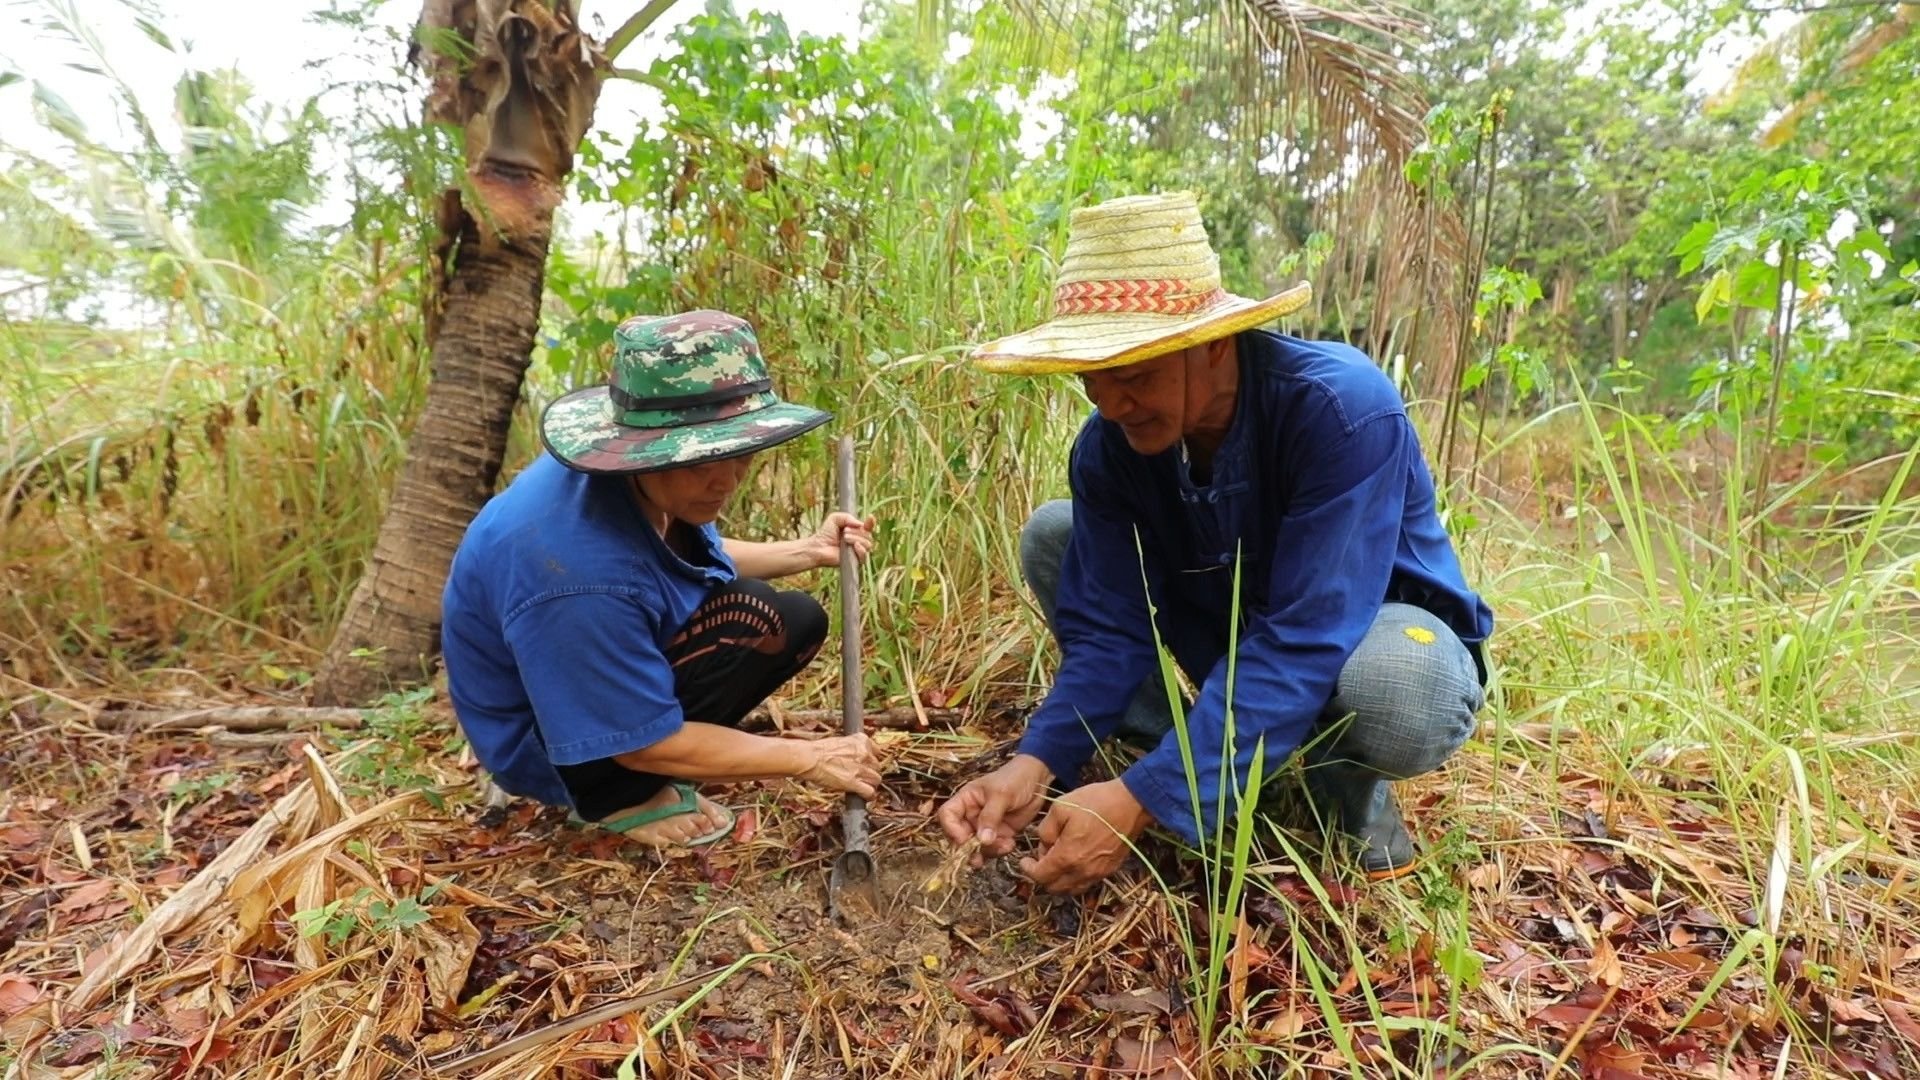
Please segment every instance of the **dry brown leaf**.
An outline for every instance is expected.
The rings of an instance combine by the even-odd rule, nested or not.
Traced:
[[[1900,1003],[1885,1000],[1881,1002],[1885,1012],[1887,1022],[1918,1050],[1920,1050],[1920,1018],[1912,1008]]]
[[[82,961],[81,970],[83,977],[97,969],[104,960],[118,951],[131,936],[125,931],[118,931],[109,939],[103,942],[90,951]]]
[[[1825,998],[1828,1013],[1835,1020],[1845,1024],[1870,1023],[1885,1023],[1886,1019],[1866,1001],[1856,1001],[1841,995],[1830,995]]]
[[[1465,876],[1470,887],[1481,890],[1492,890],[1497,888],[1503,883],[1503,874],[1500,866],[1494,862],[1482,862],[1468,869]]]
[[[1595,981],[1608,986],[1620,986],[1624,977],[1621,963],[1616,951],[1608,938],[1600,936],[1595,939],[1593,953],[1588,965],[1588,973]]]
[[[22,1012],[42,999],[43,993],[36,983],[22,975],[9,972],[0,974],[0,1019],[8,1018]]]
[[[457,1007],[459,994],[465,986],[475,953],[481,940],[481,933],[467,917],[465,907],[447,906],[434,909],[432,922],[420,928],[423,943],[422,960],[426,978],[429,1006],[450,1012]]]
[[[1677,950],[1649,952],[1642,955],[1645,960],[1682,970],[1704,974],[1712,971],[1718,966],[1713,959],[1701,953]]]
[[[1266,1034],[1281,1040],[1288,1040],[1300,1034],[1306,1028],[1306,1018],[1298,1009],[1289,1007],[1267,1023],[1265,1030]]]
[[[109,897],[117,887],[117,882],[110,879],[96,879],[71,890],[56,906],[56,910],[64,912],[72,912],[92,906]]]
[[[1122,1014],[1149,1014],[1170,1015],[1172,1011],[1171,1001],[1165,992],[1157,989],[1142,989],[1122,993],[1086,995],[1086,1000],[1090,1006],[1106,1012]]]
[[[1237,916],[1234,932],[1234,943],[1229,958],[1228,1000],[1232,1014],[1238,1016],[1243,1013],[1246,999],[1249,964],[1248,952],[1253,946],[1244,907]]]

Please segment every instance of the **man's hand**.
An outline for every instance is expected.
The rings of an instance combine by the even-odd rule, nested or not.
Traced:
[[[935,814],[949,839],[957,846],[977,837],[981,845],[971,858],[974,867],[982,866],[985,856],[1001,857],[1011,851],[1016,835],[1030,824],[1044,806],[1045,787],[1052,774],[1038,758],[1025,754],[1017,755],[994,772],[965,784]]]
[[[876,518],[869,517],[863,521],[850,514],[836,511],[830,514],[815,533],[800,541],[814,566],[822,568],[838,567],[843,544],[851,549],[859,561],[864,562],[874,545],[873,531],[876,525]]]
[[[1153,823],[1153,818],[1118,779],[1081,787],[1058,800],[1039,828],[1040,857],[1021,859],[1020,870],[1051,893],[1080,893],[1118,870],[1132,850],[1130,842]]]

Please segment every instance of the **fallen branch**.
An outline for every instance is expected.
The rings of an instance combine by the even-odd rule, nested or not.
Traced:
[[[87,721],[95,726],[119,731],[150,732],[211,728],[249,732],[317,730],[326,727],[344,730],[362,729],[371,710],[296,706],[244,706],[240,707],[213,707],[178,710],[127,709],[91,711]]]
[[[86,722],[103,729],[140,733],[177,731],[278,732],[314,731],[325,728],[360,731],[379,710],[330,707],[284,706],[220,706],[177,710],[134,709],[88,710]],[[919,710],[904,706],[866,712],[864,719],[867,727],[900,730],[923,730]],[[837,710],[781,710],[778,715],[781,726],[817,726],[840,727],[841,713]],[[749,713],[740,726],[748,730],[772,730],[776,727],[775,714],[764,707]],[[959,709],[924,709],[927,725],[951,726],[963,716]]]
[[[312,738],[315,733],[294,731],[233,732],[218,728],[200,733],[210,746],[221,748],[250,749],[284,747],[299,740]]]

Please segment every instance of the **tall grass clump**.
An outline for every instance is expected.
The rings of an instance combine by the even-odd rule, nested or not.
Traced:
[[[4,488],[0,488],[0,546],[6,550],[3,630],[16,677],[82,686],[127,670],[179,666],[188,655],[265,649],[297,668],[357,577],[357,558],[377,528],[387,479],[405,452],[405,431],[422,384],[415,316],[400,296],[371,282],[365,266],[335,265],[244,325],[182,328],[168,338],[151,331],[78,331],[64,342],[40,325],[10,325],[5,332]]]
[[[946,704],[964,701],[1029,659],[1033,621],[1008,599],[1017,575],[1017,529],[1033,506],[1063,486],[1066,452],[1085,405],[1063,382],[987,377],[969,368],[963,345],[1043,317],[1054,269],[1046,253],[1057,218],[1032,221],[1031,192],[1016,188],[1027,162],[1015,144],[1020,118],[992,100],[997,75],[980,69],[935,70],[909,25],[889,25],[856,45],[791,34],[774,18],[705,14],[690,21],[653,71],[674,120],[632,134],[591,136],[583,159],[582,192],[610,202],[621,224],[616,239],[555,257],[553,343],[532,384],[537,402],[604,377],[611,328],[629,315],[709,307],[737,314],[754,324],[783,393],[836,414],[839,427],[857,438],[861,484],[880,523],[880,551],[866,596],[873,694],[923,692]],[[722,527],[746,536],[781,536],[809,529],[831,509],[828,441],[802,440],[763,457]]]
[[[379,80],[336,89],[355,103],[350,117],[330,120],[315,101],[290,109],[257,100],[238,72],[185,70],[170,102],[179,142],[163,143],[154,107],[120,79],[98,35],[71,5],[49,4],[33,27],[52,56],[77,52],[138,133],[130,143],[106,141],[52,94],[36,96],[39,124],[60,149],[42,157],[0,139],[6,175],[0,234],[16,242],[0,344],[0,673],[35,685],[95,689],[155,675],[202,692],[225,686],[200,674],[243,674],[263,684],[297,685],[356,580],[425,385],[422,340],[427,233],[424,195],[439,189],[451,160],[443,136],[406,118],[403,83]],[[337,225],[310,220],[325,173],[344,177],[355,194],[351,219]],[[171,51],[157,25],[149,37]]]

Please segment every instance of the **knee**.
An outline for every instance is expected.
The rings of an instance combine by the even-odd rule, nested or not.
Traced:
[[[1441,620],[1420,608],[1389,604],[1342,671],[1334,705],[1352,727],[1339,741],[1345,755],[1391,778],[1406,778],[1438,769],[1472,734],[1484,696],[1470,652]]]
[[[1019,554],[1022,574],[1030,588],[1049,591],[1057,581],[1072,527],[1072,510],[1070,500],[1051,500],[1037,507],[1022,528],[1019,539]]]
[[[808,594],[796,591],[780,593],[777,607],[784,625],[787,645],[803,665],[809,662],[825,642],[829,628],[829,618],[821,604]]]

